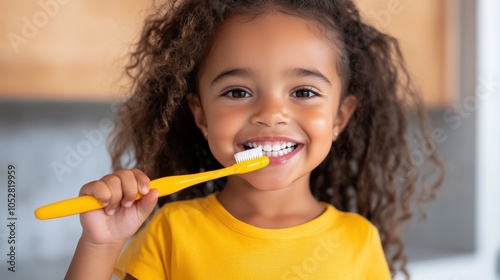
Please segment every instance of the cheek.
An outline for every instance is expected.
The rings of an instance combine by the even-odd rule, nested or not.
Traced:
[[[215,110],[207,115],[208,141],[210,149],[215,158],[222,164],[226,166],[235,162],[233,158],[235,151],[235,137],[240,130],[244,127],[244,122],[245,118],[239,112],[232,110]]]
[[[323,140],[327,141],[331,141],[333,136],[333,128],[336,111],[331,108],[319,108],[315,110],[311,110],[307,112],[303,112],[301,119],[302,119],[302,125],[306,131],[307,131],[311,138],[316,138],[310,140],[319,141]]]
[[[241,124],[244,120],[243,114],[237,110],[220,109],[218,110],[214,110],[207,118],[208,131],[215,136],[216,135],[221,137],[226,136],[232,135],[234,138],[234,133],[237,129],[241,128]]]

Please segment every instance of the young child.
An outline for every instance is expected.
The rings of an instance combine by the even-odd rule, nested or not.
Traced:
[[[411,217],[411,203],[425,194],[417,195],[418,166],[413,165],[407,135],[406,119],[408,112],[416,112],[421,124],[419,129],[422,139],[429,139],[420,99],[411,84],[396,40],[364,22],[350,0],[258,1],[217,0],[211,1],[185,0],[166,4],[148,19],[127,71],[133,79],[133,94],[124,104],[118,115],[117,129],[111,147],[115,172],[82,187],[80,194],[96,196],[107,207],[80,215],[83,231],[66,279],[109,279],[114,271],[119,278],[132,279],[388,279],[398,271],[406,272],[406,260],[400,235],[401,225]],[[233,154],[261,145],[270,159],[270,165],[257,171],[185,189],[160,201],[162,205],[119,255],[128,239],[133,236],[157,204],[158,191],[148,188],[150,179],[171,175],[194,173],[234,165]],[[122,159],[130,153],[137,169],[123,169]],[[425,150],[429,162],[441,166],[433,150]],[[140,201],[133,202],[137,192],[145,195]],[[439,182],[427,191],[433,194]]]

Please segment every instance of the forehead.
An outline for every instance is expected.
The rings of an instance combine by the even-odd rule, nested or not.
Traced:
[[[296,66],[295,64],[306,66],[321,62],[324,67],[329,66],[335,73],[336,57],[336,51],[335,46],[325,34],[318,24],[300,17],[277,12],[269,12],[256,16],[237,15],[225,20],[218,28],[212,39],[211,46],[204,64],[209,65],[218,64],[247,65],[267,63],[271,67],[275,64],[291,64],[287,66]]]

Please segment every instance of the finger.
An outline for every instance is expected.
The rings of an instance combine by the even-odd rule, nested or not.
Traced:
[[[120,177],[115,174],[110,174],[101,178],[100,181],[104,182],[111,193],[111,197],[108,206],[105,207],[105,210],[108,215],[112,215],[116,212],[123,197],[122,186],[122,182],[120,178]]]
[[[149,191],[150,180],[149,177],[140,170],[138,169],[132,169],[131,171],[133,172],[137,181],[138,188],[139,192],[143,195],[145,195],[150,192]]]
[[[143,197],[138,201],[137,206],[138,213],[142,220],[143,221],[150,215],[158,201],[159,191],[155,189],[151,189],[148,193],[148,194]]]
[[[121,205],[125,207],[131,207],[138,193],[138,183],[135,175],[133,171],[129,170],[118,170],[113,174],[120,178],[123,198],[121,200]]]
[[[100,203],[104,206],[108,206],[111,199],[112,194],[110,190],[107,186],[103,181],[97,180],[98,181],[93,181],[88,183],[83,186],[80,190],[79,196],[82,196],[87,195],[92,196],[99,200]]]

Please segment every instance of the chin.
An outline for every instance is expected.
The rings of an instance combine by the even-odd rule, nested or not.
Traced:
[[[275,176],[253,176],[250,178],[245,178],[248,183],[254,188],[258,190],[265,191],[270,191],[281,190],[286,188],[290,185],[289,178],[279,178]]]

